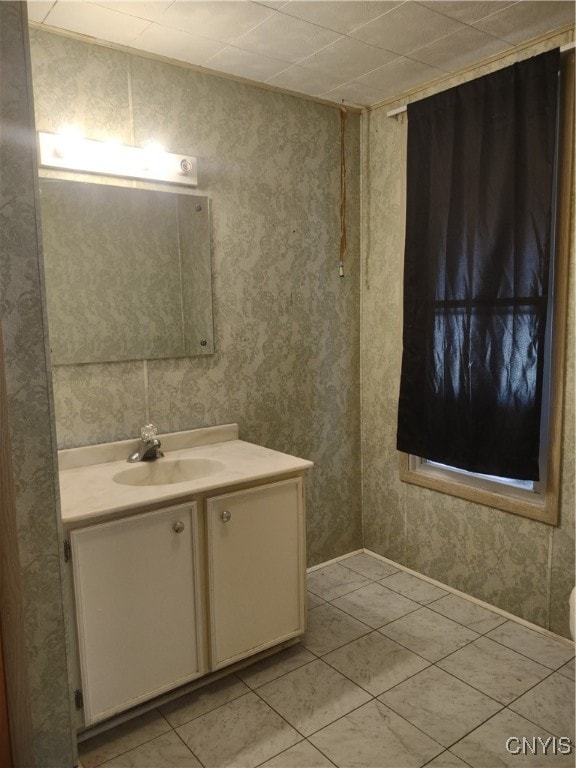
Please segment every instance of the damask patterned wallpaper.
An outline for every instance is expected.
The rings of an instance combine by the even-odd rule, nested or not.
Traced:
[[[10,554],[20,561],[20,585],[2,579],[2,622],[6,641],[9,627],[20,619],[15,588],[21,588],[25,647],[4,657],[11,669],[8,680],[18,679],[16,698],[22,708],[27,705],[25,691],[29,693],[32,737],[27,738],[24,721],[13,725],[18,739],[26,743],[15,744],[14,759],[46,768],[58,768],[72,764],[74,747],[72,738],[60,565],[61,541],[55,472],[55,441],[43,312],[35,196],[36,178],[35,140],[31,99],[30,68],[25,3],[1,2],[0,7],[0,66],[1,70],[0,109],[3,121],[0,136],[0,342],[3,346],[9,422],[0,424],[0,428],[10,432],[11,455],[2,457],[3,466],[12,466],[15,491],[15,522],[18,542]],[[19,709],[12,713],[16,719],[26,721]]]
[[[399,481],[398,455],[395,449],[397,409],[402,343],[402,287],[404,237],[407,118],[387,118],[387,111],[397,106],[393,104],[367,113],[363,118],[363,141],[368,150],[363,158],[364,194],[362,301],[362,421],[364,546],[370,549],[519,616],[568,636],[568,596],[575,583],[574,560],[574,260],[572,252],[568,351],[565,390],[561,510],[561,525],[556,528]],[[525,57],[568,42],[570,33],[524,52]],[[514,61],[511,57],[481,71],[478,76]],[[414,95],[416,99],[432,94],[433,88]],[[458,85],[464,78],[455,78],[443,87]]]
[[[347,121],[348,241],[345,278],[338,276],[340,224],[340,116],[336,108],[203,74],[194,70],[37,30],[30,31],[37,130],[55,132],[64,124],[76,124],[89,139],[115,137],[131,145],[155,139],[169,150],[198,156],[199,193],[211,197],[215,354],[211,357],[55,367],[53,371],[58,447],[70,447],[138,436],[140,426],[150,419],[164,432],[238,421],[241,438],[313,460],[315,464],[307,483],[309,565],[361,547],[359,372],[359,114],[350,114]]]

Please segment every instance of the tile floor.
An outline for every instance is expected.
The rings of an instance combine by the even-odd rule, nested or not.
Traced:
[[[358,554],[309,573],[309,628],[301,643],[79,745],[83,768],[219,768],[308,768],[336,766],[340,768],[437,768],[517,766],[574,766],[574,754],[565,754],[564,736],[575,742],[574,707],[574,648],[524,626],[367,554]],[[524,736],[537,754],[517,754]]]

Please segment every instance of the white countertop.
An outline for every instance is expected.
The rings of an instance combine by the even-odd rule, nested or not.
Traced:
[[[177,501],[194,495],[235,485],[306,470],[313,466],[312,462],[237,439],[237,425],[220,426],[158,436],[166,456],[155,461],[195,458],[211,459],[222,463],[222,469],[200,478],[166,485],[136,486],[119,484],[112,479],[119,472],[139,465],[127,463],[126,458],[136,447],[139,441],[134,440],[66,450],[59,453],[61,509],[62,520],[65,525],[95,520],[99,517],[168,500]]]

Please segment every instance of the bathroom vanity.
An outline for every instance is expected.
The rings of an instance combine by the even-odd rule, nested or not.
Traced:
[[[71,609],[75,617],[76,698],[81,728],[91,726],[123,711],[273,647],[296,638],[305,631],[305,528],[304,475],[313,463],[239,440],[237,424],[162,435],[163,458],[129,465],[125,458],[134,451],[138,441],[126,441],[59,452],[61,500],[66,556],[72,568]]]

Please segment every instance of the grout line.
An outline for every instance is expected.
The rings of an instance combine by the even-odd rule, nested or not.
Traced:
[[[356,555],[365,553],[367,551],[363,549],[359,549],[339,556],[332,559],[313,566],[307,568],[307,574],[317,571],[334,564],[339,564],[343,561]]]
[[[555,733],[547,727],[545,727],[540,724],[536,722],[526,715],[516,711],[507,706],[506,708],[513,714],[532,724],[537,728],[558,737],[566,736],[566,733],[560,732]],[[557,727],[555,723],[554,731]]]
[[[397,639],[390,637],[380,630],[377,630],[384,636],[413,653],[423,658],[431,664],[435,665],[456,653],[471,644],[477,641],[481,636],[477,636],[468,640],[455,649],[437,659],[433,660],[428,659],[420,653],[418,653]],[[406,614],[409,615],[413,615],[416,611]],[[381,629],[385,629],[388,625],[388,624],[382,627]],[[467,629],[469,629],[463,625],[458,625]],[[405,617],[399,617],[399,620]],[[421,608],[425,608],[425,606],[421,606]],[[390,624],[395,622],[389,622]],[[469,630],[473,632],[475,630]]]
[[[310,744],[311,747],[316,750],[328,760],[330,764],[330,766],[334,766],[334,768],[338,768],[337,764],[332,761],[325,752],[321,751],[323,750],[319,747],[315,745],[307,738],[306,740],[308,744]]]
[[[142,741],[137,744],[133,744],[127,749],[122,749],[114,754],[108,755],[101,761],[93,764],[91,768],[99,768],[111,760],[116,760],[117,758],[127,754],[133,750],[139,748],[174,729],[172,727],[161,714],[158,710],[150,710],[152,711],[156,711],[165,721],[168,727],[167,730],[149,737],[144,737]],[[92,738],[98,738],[106,734],[113,734],[116,728],[105,731]],[[135,723],[135,719],[133,720],[127,720],[119,725],[125,725],[128,723]],[[85,743],[89,743],[91,739],[87,739]],[[79,757],[80,760],[84,759]]]
[[[503,620],[499,623],[483,631],[467,624],[460,620],[452,618],[452,617],[443,613],[436,608],[434,608],[434,604],[440,601],[435,601],[426,606],[436,614],[456,623],[476,633],[480,636],[487,636],[488,633],[499,627],[504,625],[506,622],[502,616]]]
[[[381,585],[394,592],[394,593],[414,602],[424,607],[436,602],[447,595],[441,595],[440,597],[436,597],[431,600],[424,602],[413,597],[392,586],[385,583],[388,579],[396,574],[391,574],[391,575],[384,577],[379,581],[377,583]]]
[[[456,759],[459,759],[466,768],[472,768],[469,763],[465,761],[454,753],[450,751],[451,747],[449,748],[445,748],[443,752],[426,762],[421,768],[426,768],[426,766],[430,766],[434,761],[447,755],[456,757]]]
[[[271,679],[252,688],[248,683],[244,683],[250,688],[250,691],[255,692],[258,690],[271,683],[273,683],[285,677],[289,674],[305,667],[318,660],[318,658],[314,652],[302,646],[306,650],[314,656],[315,658],[308,660],[299,666],[282,673]]]
[[[407,612],[396,617],[388,620],[376,627],[373,627],[369,624],[356,616],[348,610],[340,606],[333,605],[332,601],[325,601],[330,605],[346,614],[346,615],[367,626],[372,630],[378,631],[389,624],[404,617],[416,612],[420,609],[427,606],[423,606],[413,601],[414,607],[407,611]],[[355,592],[360,590],[355,590],[344,595],[341,597],[347,597]],[[339,597],[334,599],[340,599]]]
[[[304,737],[307,739],[317,734],[327,728],[346,718],[350,714],[375,701],[377,698],[356,684],[364,693],[367,693],[371,698],[367,701],[351,709],[347,712],[339,716],[332,721],[311,732],[308,736]]]
[[[505,705],[509,708],[526,694],[533,690],[537,687],[542,683],[550,678],[555,674],[557,674],[555,670],[549,670],[549,674],[546,675],[528,688]],[[523,715],[522,715],[526,719],[530,719]]]
[[[571,661],[571,659],[562,663],[557,667],[549,667],[548,665],[529,656],[525,653],[514,648],[489,635],[493,630],[489,630],[489,632],[482,635],[484,637],[513,652],[534,663],[538,664],[553,673],[559,671],[564,666]],[[496,629],[504,625],[499,625]]]
[[[409,649],[405,649],[428,664],[427,666],[414,672],[388,689],[386,689],[378,694],[374,694],[365,688],[359,683],[351,678],[344,672],[336,667],[324,658],[320,659],[356,686],[359,687],[374,699],[376,699],[401,684],[407,680],[412,678],[434,665],[434,663],[417,654]],[[386,637],[377,631],[379,630],[374,630],[372,634],[376,633],[382,637]],[[351,641],[347,644],[351,644],[356,641]],[[370,635],[366,635],[362,637],[367,637]],[[339,648],[347,647],[345,645]],[[329,655],[330,651],[325,655]],[[392,638],[385,638],[390,640]],[[339,650],[338,648],[333,650]]]
[[[308,743],[312,748],[318,749],[311,744],[305,736],[301,740],[290,746],[273,756],[267,758],[257,765],[255,768],[260,768],[266,764],[270,760],[275,759],[281,756],[286,754],[287,752],[295,747],[304,743]],[[334,766],[334,768],[337,768],[333,762],[329,760],[330,766]],[[324,755],[328,759],[328,758]]]
[[[441,746],[443,751],[445,751],[451,747],[447,747],[437,740],[438,739],[431,735],[429,732],[425,731],[405,716],[398,712],[391,706],[386,702],[382,701],[377,697],[376,701],[378,701],[414,728],[415,728],[426,736],[430,739],[434,741]],[[383,696],[388,691],[384,691],[381,695],[380,693],[379,696]],[[420,671],[425,671],[424,669]],[[456,740],[459,741],[460,739]],[[413,677],[415,676],[410,676]],[[409,679],[411,678],[406,678]],[[475,729],[470,729],[473,730]],[[458,742],[453,742],[456,743]],[[434,759],[436,758],[431,758]]]
[[[192,755],[198,762],[204,768],[206,768],[205,763],[202,762],[198,756],[189,746],[184,739],[180,734],[177,729],[173,727],[172,731],[180,740],[186,747]]]
[[[255,693],[259,700],[261,701],[279,717],[292,729],[299,735],[301,736],[303,741],[308,737],[296,726],[288,721],[286,717],[279,712],[276,708],[255,690],[252,692]]]
[[[371,631],[378,629],[371,626],[361,619],[360,619],[344,609],[339,607],[335,605],[330,601],[325,601],[324,605],[330,605],[334,609],[343,613],[347,617],[351,618],[365,626]],[[341,596],[342,597],[346,597],[350,595],[354,592],[359,590],[354,590],[354,591]],[[323,606],[317,606],[310,610],[313,611]],[[354,642],[353,641],[347,641],[342,645],[345,645],[349,642]],[[334,598],[334,600],[341,598],[339,596],[338,598]]]
[[[144,390],[144,394],[145,416],[147,425],[151,421],[150,416],[149,391],[148,364],[148,360],[142,360],[143,366]]]

